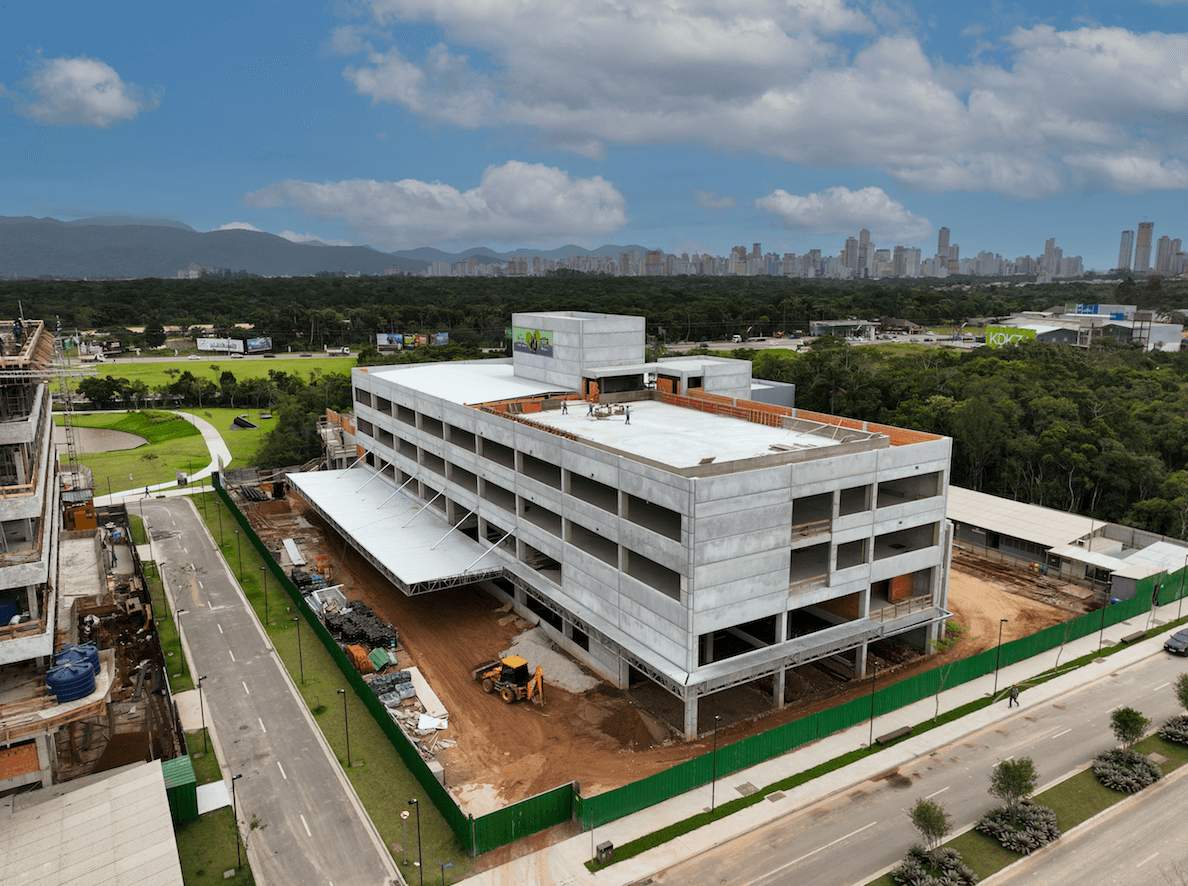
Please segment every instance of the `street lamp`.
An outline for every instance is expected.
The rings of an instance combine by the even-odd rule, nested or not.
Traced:
[[[299,653],[299,660],[301,680],[301,684],[304,685],[303,664],[300,625],[300,617],[295,617],[292,619],[297,625],[297,638]]]
[[[236,789],[235,782],[243,777],[240,773],[232,777],[231,782],[233,801],[233,810],[234,826],[237,848],[237,867],[242,867],[242,862],[240,844],[240,835],[238,825],[237,804]]]
[[[1104,631],[1106,619],[1106,608],[1109,604],[1112,590],[1112,575],[1109,582],[1105,590],[1101,608],[1101,626],[1099,634],[1099,653],[1104,645]]]
[[[201,675],[198,679],[198,688],[200,703],[200,709],[203,733],[204,745],[204,753],[208,752],[207,744],[206,729],[204,711],[204,699],[202,686],[203,682],[207,677]]]
[[[996,695],[999,672],[1001,653],[1002,633],[1003,625],[1009,621],[1005,618],[1001,618],[1000,622],[998,642],[996,657],[996,662],[994,686],[994,690],[992,694],[992,698]]]
[[[345,688],[337,691],[343,698],[344,704],[344,726],[346,737],[346,742],[347,764],[349,768],[351,766],[351,762],[349,738],[349,722],[347,708],[347,697]]]
[[[222,510],[221,501],[216,503],[216,510],[219,520],[219,524],[220,546],[223,539]],[[212,492],[213,490],[213,479],[212,481]]]
[[[711,790],[711,813],[715,807],[716,777],[716,763],[717,737],[718,727],[722,718],[719,714],[714,716],[714,731],[713,750],[712,767]]]
[[[268,606],[268,591],[267,570],[266,566],[261,566],[260,569],[264,577],[264,585],[265,607],[266,619],[265,617],[266,627],[269,621]]]
[[[408,801],[416,810],[417,818],[418,850],[418,860],[416,864],[420,871],[420,886],[423,886],[423,864],[421,831],[421,827],[419,809],[419,804],[417,798],[413,798]]]
[[[870,717],[870,735],[868,747],[873,747],[874,740],[873,735],[873,727],[875,715],[875,704],[878,666],[877,662],[871,662],[872,668],[871,714]]]
[[[235,534],[237,543],[237,548],[239,572],[239,578],[242,583],[243,578],[242,565],[241,535],[239,530],[235,530]]]

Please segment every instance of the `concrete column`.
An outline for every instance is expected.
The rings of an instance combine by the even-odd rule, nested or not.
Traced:
[[[786,671],[782,666],[773,676],[773,700],[776,710],[782,710],[785,705],[784,695],[785,689],[785,677]]]
[[[866,671],[868,644],[864,643],[855,650],[855,662],[854,675],[857,680],[866,677]]]
[[[697,697],[691,695],[685,700],[684,719],[684,739],[690,741],[697,739],[698,708],[699,702]]]
[[[707,664],[714,662],[714,632],[711,631],[704,635],[705,639],[705,660]]]

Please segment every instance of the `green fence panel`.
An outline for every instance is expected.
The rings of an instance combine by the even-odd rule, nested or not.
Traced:
[[[572,820],[574,813],[574,790],[572,784],[567,784],[482,816],[473,820],[477,853],[481,854],[555,825]]]

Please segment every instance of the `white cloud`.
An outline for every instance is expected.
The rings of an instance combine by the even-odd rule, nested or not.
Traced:
[[[755,201],[756,207],[777,216],[785,228],[790,230],[801,229],[814,234],[852,233],[862,228],[871,230],[873,239],[904,244],[923,241],[932,235],[933,227],[929,221],[912,213],[900,202],[889,197],[881,188],[869,187],[855,191],[839,186],[805,196],[792,195],[781,189]]]
[[[245,195],[244,203],[260,208],[292,207],[321,220],[340,219],[367,241],[384,248],[408,247],[453,240],[489,240],[562,243],[611,232],[626,224],[625,200],[612,184],[599,176],[576,180],[560,169],[515,161],[487,168],[478,187],[466,191],[438,182],[353,180],[320,184],[293,180],[276,183]]]
[[[478,0],[364,0],[371,42],[343,75],[372,102],[398,103],[431,123],[468,128],[518,126],[537,131],[547,144],[593,158],[604,158],[607,145],[692,144],[720,151],[757,153],[814,166],[876,169],[922,190],[992,190],[1018,198],[1041,198],[1076,187],[1086,180],[1082,156],[1101,156],[1109,166],[1139,155],[1159,157],[1166,171],[1147,178],[1154,183],[1178,181],[1166,172],[1188,157],[1182,132],[1166,118],[1188,112],[1188,33],[1141,33],[1089,25],[1061,31],[1047,24],[1017,29],[1002,38],[978,24],[967,33],[981,32],[972,63],[954,67],[926,55],[911,11],[881,0],[858,7],[840,0],[741,0],[727,4],[698,0],[523,0],[511,5]],[[444,40],[426,51],[392,43],[383,29],[412,21],[437,27]],[[1139,185],[1105,177],[1124,190]]]
[[[0,87],[0,96],[16,100],[16,111],[23,116],[43,124],[89,126],[107,128],[114,123],[135,118],[142,111],[151,111],[160,104],[160,94],[153,92],[145,95],[139,87],[122,81],[118,73],[102,61],[82,56],[73,58],[37,59],[19,94]]]
[[[711,191],[695,190],[695,202],[697,206],[709,209],[713,211],[721,211],[735,207],[737,202],[735,198],[728,196],[719,196],[717,191]]]
[[[301,235],[289,230],[284,230],[277,235],[297,244],[310,243],[318,243],[330,246],[355,246],[349,241],[338,239],[329,239],[307,233]]]
[[[248,223],[242,222],[232,222],[220,226],[214,229],[215,231],[238,230],[244,230],[256,232],[262,232],[260,229]]]

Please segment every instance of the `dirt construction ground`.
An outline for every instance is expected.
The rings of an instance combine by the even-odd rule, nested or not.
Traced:
[[[400,663],[418,666],[449,712],[449,727],[441,736],[458,744],[438,754],[448,786],[465,810],[477,815],[576,779],[587,797],[642,778],[709,750],[710,739],[686,743],[677,738],[681,707],[671,695],[647,682],[624,692],[600,682],[595,689],[575,696],[545,681],[545,705],[503,703],[497,695],[485,695],[471,673],[479,662],[497,658],[529,624],[509,612],[492,596],[475,586],[405,598],[297,499],[248,506],[249,517],[264,541],[276,551],[282,538],[294,537],[311,563],[315,553],[327,558],[334,579],[348,599],[361,598],[399,630],[404,657]],[[1062,599],[1060,583],[966,556],[954,557],[949,598],[955,621],[966,629],[953,647],[927,659],[898,641],[877,644],[871,651],[882,667],[879,681],[900,679],[944,662],[973,655],[998,643],[999,618],[1005,618],[1003,641],[1023,636],[1079,615],[1077,592]],[[699,711],[704,735],[716,714],[724,717],[718,743],[728,743],[869,691],[867,682],[846,681],[828,668],[810,665],[789,672],[786,710],[771,713],[770,690],[748,685],[703,699]],[[1022,591],[1054,600],[1064,606],[1029,598]]]

